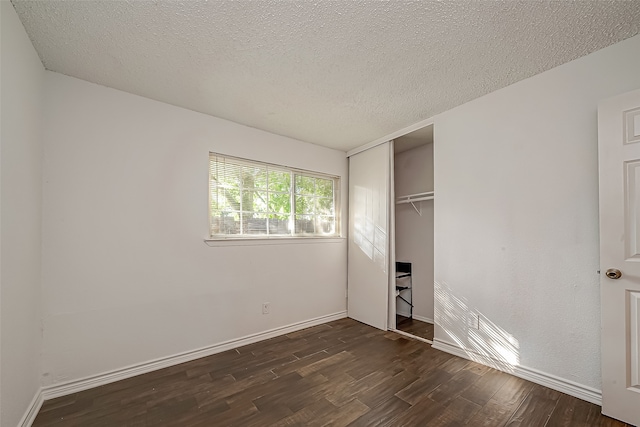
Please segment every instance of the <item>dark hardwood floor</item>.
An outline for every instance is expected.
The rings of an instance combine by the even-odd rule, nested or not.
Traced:
[[[396,329],[423,338],[433,341],[434,335],[434,325],[426,322],[420,321],[415,319],[397,315],[396,318]]]
[[[343,319],[154,372],[45,402],[33,426],[403,426],[613,426],[626,425],[600,415],[600,407],[495,370],[433,349],[428,344],[393,333],[380,331],[349,319]]]

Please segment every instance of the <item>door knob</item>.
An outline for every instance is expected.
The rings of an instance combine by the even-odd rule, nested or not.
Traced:
[[[623,276],[620,270],[611,268],[606,271],[606,276],[611,279],[618,279]]]

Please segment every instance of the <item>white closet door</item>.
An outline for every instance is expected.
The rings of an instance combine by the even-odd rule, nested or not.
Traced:
[[[387,142],[350,157],[349,164],[349,235],[348,258],[348,316],[359,321],[383,330],[387,329],[389,290],[389,257],[390,155],[391,144]]]

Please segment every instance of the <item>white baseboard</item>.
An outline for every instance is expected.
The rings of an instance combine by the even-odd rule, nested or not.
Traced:
[[[33,423],[44,401],[42,392],[42,388],[39,388],[22,418],[19,423],[17,427],[30,427]]]
[[[64,383],[47,386],[42,389],[40,406],[42,401],[71,394],[157,370],[183,363],[246,345],[303,329],[347,317],[347,311],[343,311],[315,318],[235,339],[194,350],[142,363],[96,375]]]
[[[396,314],[404,317],[410,317],[410,313],[409,312],[397,311],[396,310]]]
[[[432,347],[439,350],[495,368],[521,378],[592,403],[601,406],[602,404],[602,398],[601,391],[560,377],[523,366],[508,366],[504,363],[492,357],[479,354],[470,350],[463,349],[459,346],[449,342],[435,338]]]
[[[421,321],[432,324],[434,324],[434,320],[433,319],[414,314],[412,315],[413,319]],[[405,317],[410,317],[410,313],[408,312],[397,311],[396,314]]]
[[[429,344],[433,344],[433,342],[432,341],[422,337],[405,332],[401,330],[395,329],[388,329],[391,331],[407,337],[416,340],[424,342]]]
[[[430,318],[429,318],[414,314],[413,317],[414,319],[428,323],[433,324],[434,324],[434,320]]]

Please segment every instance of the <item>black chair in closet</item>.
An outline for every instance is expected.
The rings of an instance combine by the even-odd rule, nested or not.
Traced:
[[[396,262],[396,296],[409,305],[410,309],[410,320],[412,317],[413,308],[412,299],[412,264],[407,262]]]

